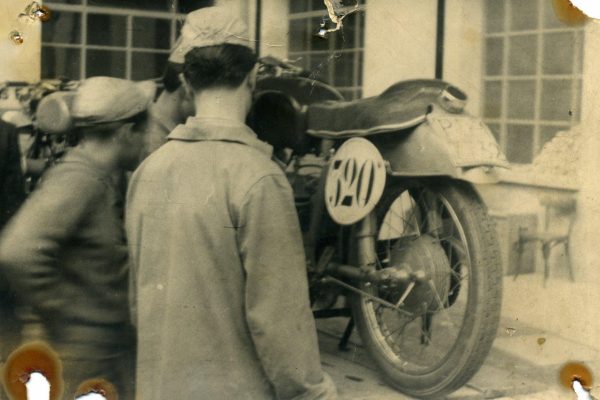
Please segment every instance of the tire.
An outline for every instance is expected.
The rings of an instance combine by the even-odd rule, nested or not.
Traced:
[[[396,182],[387,188],[375,211],[378,236],[370,239],[367,245],[355,243],[354,251],[360,265],[374,264],[369,259],[369,252],[377,257],[374,268],[398,268],[393,260],[411,251],[414,261],[404,266],[418,263],[425,253],[438,254],[435,268],[423,267],[432,275],[427,285],[420,281],[409,293],[400,307],[403,313],[359,295],[352,296],[351,301],[353,314],[362,342],[391,385],[407,395],[424,399],[439,399],[463,386],[480,368],[489,352],[497,332],[501,307],[502,277],[499,246],[494,226],[482,201],[468,183],[447,179],[432,181]],[[400,303],[408,285],[392,290],[388,287],[357,283],[360,289],[394,304]],[[384,234],[383,230],[393,217],[393,211],[388,211],[394,202],[410,205],[412,216],[402,218],[402,234]],[[417,242],[425,244],[424,250],[415,247]],[[410,231],[415,226],[418,233]]]

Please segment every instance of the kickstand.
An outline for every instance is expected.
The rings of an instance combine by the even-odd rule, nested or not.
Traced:
[[[346,328],[338,344],[338,349],[341,351],[347,351],[349,350],[348,345],[349,340],[354,328],[354,322],[353,317],[350,317]]]

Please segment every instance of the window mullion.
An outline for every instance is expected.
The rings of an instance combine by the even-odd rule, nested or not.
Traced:
[[[508,108],[508,89],[509,47],[509,37],[507,33],[509,30],[510,6],[510,2],[506,2],[506,7],[504,7],[504,17],[503,50],[501,86],[501,94],[502,98],[500,114],[500,145],[504,152],[506,152],[508,147],[508,127],[506,121],[508,116],[507,112]]]
[[[536,85],[534,107],[534,117],[532,159],[536,156],[541,145],[541,130],[539,121],[541,120],[542,80],[543,70],[543,54],[545,41],[543,33],[542,21],[543,13],[543,7],[542,0],[538,0],[538,30],[536,35],[537,41],[536,76]]]
[[[131,14],[126,17],[126,58],[125,69],[126,67],[125,75],[126,79],[132,79],[132,34],[133,30],[132,21],[133,18]]]
[[[80,78],[83,79],[87,77],[87,34],[88,28],[87,30],[88,21],[87,4],[87,0],[83,0],[84,7],[81,13],[81,30],[82,28],[81,37],[81,44],[82,44],[80,64]]]
[[[581,115],[581,110],[576,110],[578,101],[578,99],[581,95],[582,87],[579,83],[581,78],[576,77],[579,73],[580,64],[583,59],[581,52],[583,47],[581,42],[584,40],[584,35],[583,30],[579,30],[574,32],[575,36],[575,49],[573,61],[572,66],[573,70],[573,74],[571,78],[571,94],[570,105],[571,103],[570,111],[574,113],[571,117],[570,122],[571,126],[575,121],[579,121],[573,116],[577,115]],[[577,90],[579,87],[579,91]]]

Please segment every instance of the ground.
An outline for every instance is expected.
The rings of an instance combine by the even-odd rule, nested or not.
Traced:
[[[500,399],[505,400],[565,400],[576,399],[575,393],[561,387],[558,381],[558,374],[563,364],[568,361],[582,362],[590,368],[592,373],[600,371],[600,351],[594,348],[560,336],[558,334],[537,329],[522,321],[517,321],[504,315],[501,321],[493,347],[485,363],[477,374],[461,389],[446,398],[450,400]],[[383,382],[381,375],[360,344],[360,340],[355,332],[351,337],[350,350],[346,352],[340,352],[337,348],[338,338],[345,327],[346,318],[334,318],[317,322],[324,369],[330,374],[337,385],[341,399],[397,400],[410,399],[391,388]],[[592,390],[592,394],[600,393],[600,386]]]

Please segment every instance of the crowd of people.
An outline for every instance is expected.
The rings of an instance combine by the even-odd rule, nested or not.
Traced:
[[[43,175],[41,182],[22,205],[22,178],[18,164],[1,155],[2,194],[0,198],[0,313],[16,316],[12,324],[2,315],[2,358],[19,343],[9,341],[21,332],[36,332],[37,337],[21,335],[22,340],[43,339],[58,353],[62,362],[66,398],[73,398],[74,389],[84,380],[101,377],[115,385],[121,399],[334,399],[337,395],[333,382],[321,368],[315,325],[309,303],[304,251],[292,192],[283,170],[272,159],[272,147],[259,139],[244,122],[251,105],[258,62],[245,24],[225,8],[208,7],[189,13],[166,66],[164,89],[156,100],[153,85],[106,77],[87,78],[79,86],[69,110],[80,139],[77,145]],[[16,146],[11,126],[0,125],[3,143],[0,149]],[[36,331],[27,326],[34,324],[43,328]]]

